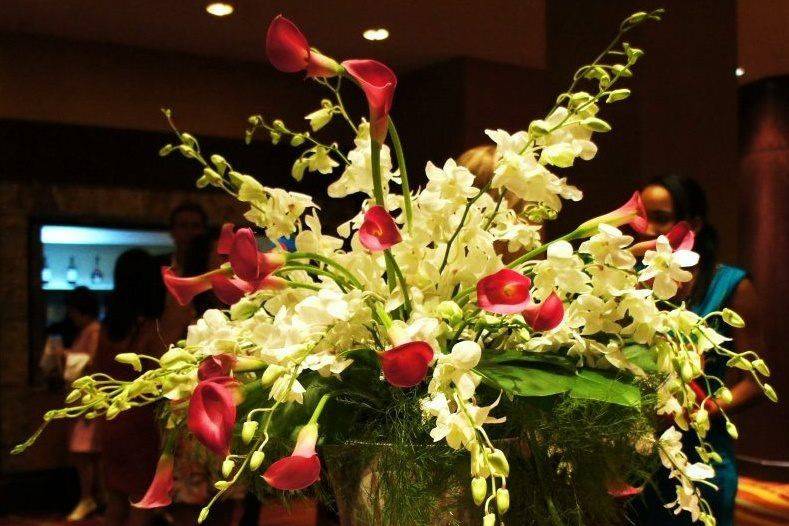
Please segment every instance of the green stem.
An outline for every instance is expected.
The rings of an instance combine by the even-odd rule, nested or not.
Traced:
[[[337,270],[346,276],[350,282],[359,289],[364,289],[357,277],[342,265],[330,258],[319,254],[308,252],[293,252],[286,255],[286,260],[288,261],[302,259],[309,259],[321,262]]]
[[[440,266],[439,272],[443,271],[448,263],[448,259],[452,245],[458,236],[464,225],[471,207],[481,196],[487,192],[491,184],[489,181],[475,196],[468,201],[459,224],[451,237],[448,241],[442,262]]]
[[[404,203],[404,209],[407,227],[410,231],[412,224],[412,215],[413,217],[409,180],[403,151],[399,136],[393,121],[389,116],[388,123],[388,128],[400,172],[402,192]]]
[[[406,319],[411,311],[411,302],[407,284],[403,274],[392,254],[390,250],[386,249],[384,253],[387,263],[391,265],[393,269],[401,288],[403,296],[405,313],[403,317]]]
[[[320,416],[326,404],[330,397],[330,394],[324,394],[319,401],[307,425],[315,424]]]
[[[371,165],[372,173],[374,198],[377,205],[384,206],[384,199],[380,161],[380,152],[382,145],[375,140],[371,140]]]

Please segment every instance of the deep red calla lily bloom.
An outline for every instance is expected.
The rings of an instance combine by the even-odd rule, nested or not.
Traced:
[[[235,382],[230,377],[217,377],[199,382],[190,399],[187,420],[188,429],[206,448],[218,455],[224,456],[228,454],[232,437],[232,433],[236,418],[236,407],[234,394],[231,389]]]
[[[275,489],[293,491],[303,489],[320,480],[321,464],[315,450],[318,434],[317,424],[306,424],[300,432],[293,453],[289,456],[274,462],[263,475],[264,480]]]
[[[198,368],[198,377],[200,381],[224,377],[228,377],[237,361],[236,356],[225,353],[206,357],[200,364]]]
[[[366,59],[362,60],[347,60],[341,63],[348,75],[362,88],[368,102],[370,117],[370,128],[371,138],[382,145],[386,137],[388,125],[388,118],[392,105],[397,82],[397,77],[391,69],[382,63],[374,60]]]
[[[173,470],[174,464],[172,455],[168,453],[163,453],[160,458],[152,481],[145,494],[140,501],[131,504],[135,507],[146,509],[164,507],[170,505],[172,501],[171,497],[171,493],[173,485]]]
[[[563,303],[556,293],[552,292],[548,297],[538,304],[530,302],[523,311],[522,314],[534,331],[541,332],[552,330],[562,322],[564,315],[564,307]]]
[[[336,76],[340,69],[336,61],[310,48],[309,44],[306,38],[296,25],[281,15],[279,15],[273,19],[268,28],[266,42],[266,51],[268,59],[275,68],[281,71],[291,73],[306,70],[309,77],[327,77]]]
[[[161,267],[162,276],[165,286],[172,296],[177,300],[180,305],[188,305],[196,295],[210,290],[212,286],[210,276],[204,275],[189,277],[181,277],[176,275],[173,271],[171,267]]]
[[[607,493],[611,496],[617,499],[627,499],[643,492],[643,487],[635,487],[624,482],[615,482],[607,484]]]
[[[359,230],[359,240],[364,247],[372,252],[382,251],[391,247],[402,241],[402,237],[398,228],[393,218],[382,206],[377,205],[372,207],[365,213],[364,220]]]
[[[489,312],[500,314],[512,314],[520,312],[528,305],[530,298],[531,279],[511,269],[505,268],[479,280],[477,284],[477,303],[479,307]]]
[[[385,378],[393,386],[404,388],[416,386],[426,377],[430,363],[433,359],[434,353],[430,345],[423,341],[412,341],[388,350],[380,355],[382,370]]]
[[[232,305],[236,303],[240,300],[247,294],[255,292],[259,290],[281,290],[287,286],[286,280],[277,276],[266,276],[265,278],[253,281],[246,281],[239,278],[230,278],[221,274],[217,274],[210,277],[210,282],[214,292],[219,300],[228,305]]]
[[[236,276],[246,281],[258,279],[259,275],[258,246],[255,237],[250,228],[241,228],[234,234],[229,255],[231,266]]]
[[[681,250],[692,250],[695,244],[695,233],[688,222],[684,221],[680,221],[674,225],[671,229],[665,236],[674,251]],[[657,238],[652,240],[640,242],[633,245],[630,250],[635,256],[642,256],[648,250],[655,250],[657,245]]]

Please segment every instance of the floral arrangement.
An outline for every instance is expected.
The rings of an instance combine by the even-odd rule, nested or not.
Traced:
[[[268,29],[266,48],[271,63],[282,72],[300,72],[327,89],[331,97],[306,116],[310,131],[293,131],[281,121],[250,117],[247,141],[264,129],[275,144],[283,140],[301,150],[291,175],[341,173],[327,189],[331,197],[365,194],[361,211],[338,228],[339,238],[325,234],[310,196],[269,187],[235,170],[221,155],[204,156],[196,138],[175,128],[170,111],[164,111],[179,141],[162,149],[162,156],[177,151],[203,168],[197,187],[217,187],[250,206],[245,217],[270,239],[294,235],[296,251],[260,251],[253,229],[224,225],[217,249],[227,263],[205,275],[183,278],[164,268],[166,288],[183,304],[211,289],[229,308],[209,311],[164,356],[118,355],[140,375],[128,383],[98,373],[75,380],[65,408],[48,412],[37,434],[14,451],[25,450],[51,420],[81,416],[111,419],[130,408],[162,402],[163,451],[152,486],[137,507],[169,505],[176,435],[187,431],[222,461],[216,494],[200,515],[240,480],[260,480],[276,490],[299,491],[316,483],[324,471],[317,447],[322,443],[361,444],[376,429],[378,439],[405,446],[406,458],[419,456],[418,449],[434,443],[429,462],[464,462],[471,496],[486,526],[501,523],[510,506],[510,462],[500,439],[526,433],[530,457],[545,458],[562,453],[543,428],[528,428],[527,418],[549,407],[550,424],[565,423],[556,438],[580,424],[591,437],[595,420],[613,410],[630,416],[617,450],[659,458],[677,484],[677,499],[667,505],[708,525],[716,523],[698,488],[712,476],[717,454],[705,440],[713,397],[731,397],[722,379],[704,374],[704,356],[713,353],[753,375],[771,400],[777,395],[762,379],[770,372],[754,352],[732,353],[712,324],[721,321],[737,328],[745,322],[729,309],[702,317],[671,301],[699,258],[692,250],[694,234],[686,223],[653,241],[639,244],[619,227],[643,230],[646,217],[637,192],[621,208],[587,221],[569,233],[544,244],[540,239],[540,223],[555,218],[565,200],[581,200],[581,191],[553,172],[595,157],[594,134],[611,130],[599,110],[627,98],[631,91],[621,86],[644,52],[622,41],[623,35],[646,20],[659,20],[661,11],[635,13],[624,21],[612,43],[591,63],[580,68],[546,117],[513,134],[498,129],[485,132],[496,144],[496,175],[478,188],[473,173],[450,158],[442,166],[427,163],[425,188],[411,190],[401,143],[390,115],[398,78],[385,64],[372,60],[336,61],[314,49],[294,23],[278,15]],[[356,138],[349,152],[314,135],[335,117],[344,120]],[[353,119],[341,101],[341,85],[349,80],[362,90],[370,109],[367,119]],[[692,462],[682,450],[680,430],[697,432],[701,462]],[[588,420],[568,418],[567,402],[579,404]],[[627,483],[625,472],[619,481],[594,474],[598,486]],[[493,246],[499,240],[513,256],[507,265]],[[652,438],[657,417],[671,422],[657,439]],[[562,523],[549,495],[543,512]],[[517,211],[505,199],[507,191],[526,204]],[[564,462],[565,477],[580,476],[580,468]],[[737,429],[724,413],[728,432],[736,439]],[[399,472],[412,486],[418,472]],[[394,492],[385,505],[397,506]]]

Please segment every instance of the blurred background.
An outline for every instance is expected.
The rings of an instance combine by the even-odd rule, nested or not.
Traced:
[[[349,202],[327,199],[324,187],[335,178],[309,176],[298,186],[289,176],[294,151],[262,140],[243,145],[247,116],[258,113],[302,128],[303,116],[317,108],[323,93],[299,75],[280,75],[265,61],[265,30],[270,19],[280,12],[298,23],[312,43],[331,56],[376,58],[393,67],[400,79],[393,112],[403,140],[410,172],[418,177],[428,159],[438,163],[486,141],[484,128],[524,129],[532,119],[542,117],[577,67],[592,60],[612,37],[620,20],[635,10],[666,7],[665,21],[638,29],[626,38],[647,52],[636,67],[630,100],[605,109],[614,133],[598,135],[598,158],[569,170],[571,181],[586,193],[583,201],[566,206],[548,233],[562,233],[585,217],[608,210],[653,177],[676,172],[698,179],[709,193],[711,221],[721,233],[721,260],[748,268],[758,287],[774,386],[785,399],[789,390],[789,354],[784,348],[789,276],[784,270],[789,253],[787,202],[789,194],[789,0],[663,0],[620,2],[597,0],[378,1],[306,2],[226,0],[234,12],[219,17],[206,11],[210,2],[194,0],[138,0],[131,2],[96,2],[85,0],[1,0],[0,15],[0,260],[2,267],[0,318],[0,510],[20,516],[33,511],[66,512],[78,497],[66,446],[67,426],[53,426],[29,455],[10,457],[10,448],[35,430],[44,411],[61,403],[65,388],[43,378],[38,368],[48,325],[63,315],[65,292],[82,284],[101,293],[112,288],[112,268],[119,252],[138,245],[160,255],[174,250],[167,226],[171,211],[184,200],[203,205],[213,225],[240,220],[242,210],[223,194],[195,190],[196,167],[178,156],[160,158],[156,152],[172,138],[159,108],[172,108],[177,124],[200,138],[204,151],[221,152],[237,169],[266,183],[311,194],[322,207],[326,230],[348,219]],[[736,415],[742,434],[737,448],[742,473],[758,481],[789,482],[787,405],[761,404]],[[356,115],[363,115],[359,102],[349,104]],[[340,135],[347,147],[353,137]]]

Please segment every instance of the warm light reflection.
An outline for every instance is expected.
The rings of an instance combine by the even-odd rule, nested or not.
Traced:
[[[363,37],[368,40],[373,41],[381,41],[386,39],[389,37],[389,33],[387,29],[381,28],[376,29],[369,29],[363,32]]]
[[[745,70],[741,67],[737,67],[735,70],[735,74],[737,77],[741,77],[745,75]]]
[[[219,17],[223,17],[231,14],[234,12],[234,8],[232,4],[221,2],[215,2],[206,6],[206,11],[210,14]]]

